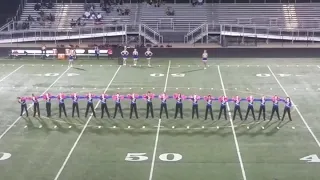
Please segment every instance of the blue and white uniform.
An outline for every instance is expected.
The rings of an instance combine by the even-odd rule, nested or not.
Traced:
[[[138,52],[135,48],[133,52],[133,54],[132,52],[134,62],[134,66],[138,65],[137,64],[138,58]]]
[[[153,54],[150,50],[149,48],[145,53],[146,58],[148,61],[148,65],[150,68],[151,65],[151,61],[150,63],[151,59],[151,58]]]
[[[153,53],[149,50],[148,49],[145,53],[146,58],[147,60],[151,60]]]
[[[123,61],[123,65],[126,65],[126,61],[128,57],[129,53],[125,48],[121,53],[121,54]]]
[[[202,55],[202,61],[206,62],[208,58],[208,53],[204,52]]]
[[[138,56],[138,51],[136,49],[134,50],[132,56],[133,54],[133,60],[137,61],[139,57]]]

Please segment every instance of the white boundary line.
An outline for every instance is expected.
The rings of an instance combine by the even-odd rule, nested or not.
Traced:
[[[159,119],[157,129],[155,141],[153,153],[151,165],[149,177],[149,180],[152,180],[153,176],[153,174],[155,162],[156,155],[158,143],[159,138],[159,134],[161,126],[161,119]],[[167,86],[169,75],[169,73],[171,65],[171,60],[169,60],[169,62],[167,72],[164,88],[164,92],[166,92]]]
[[[0,82],[4,81],[6,79],[14,73],[23,67],[25,66],[23,65],[21,65],[21,66],[17,68],[13,71],[1,79],[0,78]]]
[[[320,147],[320,143],[316,136],[315,135],[306,121],[302,115],[300,111],[296,105],[294,103],[292,99],[291,97],[291,99],[293,106],[295,106],[296,111],[299,115],[301,119],[307,128],[314,139],[319,147]],[[271,66],[267,66],[270,72],[273,76],[275,80],[276,80],[278,84],[286,95],[286,96],[290,97],[289,95],[284,88],[278,79],[275,75],[271,68],[269,67]]]
[[[247,180],[246,175],[242,159],[239,146],[236,134],[234,127],[234,126],[231,114],[230,109],[229,103],[228,102],[226,103],[227,107],[230,121],[233,134],[236,147],[238,157],[242,173],[243,179],[243,180]],[[220,66],[219,65],[217,66],[220,79],[222,88],[223,90],[224,95],[226,96],[226,93],[223,80],[220,69]]]
[[[71,149],[68,154],[62,165],[59,170],[54,179],[55,180],[57,180],[61,174],[63,170],[71,156],[78,143],[87,127],[92,118],[93,114],[92,112],[91,114],[83,128],[80,133]],[[119,66],[115,73],[114,74],[112,78],[104,91],[105,94],[108,90],[113,81],[118,73],[122,66]],[[102,100],[99,100],[94,109],[96,109],[99,105],[101,101]]]
[[[15,125],[21,118],[21,116],[20,116],[4,131],[0,136],[0,141],[10,129],[15,126]],[[53,82],[41,95],[41,96],[47,92],[62,76],[71,68],[69,67]],[[32,105],[28,107],[28,111],[32,106],[34,105]],[[22,113],[25,114],[25,113],[26,112]]]

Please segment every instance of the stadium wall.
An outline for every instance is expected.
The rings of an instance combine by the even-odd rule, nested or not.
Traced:
[[[316,58],[320,57],[320,52],[318,48],[256,48],[258,47],[253,48],[247,47],[249,48],[235,48],[210,48],[212,49],[205,48],[208,51],[209,57],[230,58]],[[153,57],[162,58],[200,58],[203,52],[204,48],[152,48],[151,50],[155,56]],[[34,56],[34,54],[30,51],[35,50],[41,51],[39,48],[29,48],[26,47],[22,48],[0,48],[0,57],[6,57],[14,50],[20,50],[18,52],[27,51],[29,56]],[[77,50],[77,54],[79,57],[94,56],[91,49],[82,48]],[[123,49],[121,48],[117,48],[113,50],[114,57],[118,56]],[[139,48],[138,51],[142,57],[147,48]],[[133,49],[127,49],[131,53]],[[100,55],[102,56],[106,53],[105,51]],[[48,51],[53,49],[47,48]],[[88,53],[90,49],[91,53]]]

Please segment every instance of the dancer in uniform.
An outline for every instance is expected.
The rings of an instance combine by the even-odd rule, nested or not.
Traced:
[[[124,97],[118,93],[112,97],[115,102],[115,110],[113,118],[115,118],[117,114],[118,109],[119,109],[121,117],[123,118],[123,114],[121,105],[121,101]]]
[[[104,114],[105,111],[109,119],[110,117],[110,115],[108,109],[106,99],[107,101],[108,95],[104,93],[102,93],[100,97],[101,105],[101,119],[103,118]]]
[[[220,97],[219,100],[221,104],[220,105],[220,110],[218,118],[219,121],[220,119],[222,111],[224,111],[225,120],[227,120],[226,109],[226,104],[228,101],[228,97],[223,95],[223,96]]]
[[[165,113],[168,120],[168,115],[167,104],[166,100],[167,102],[168,97],[165,92],[160,95],[159,96],[159,97],[161,101],[160,114],[160,119],[162,116],[162,112],[164,108],[165,112]]]
[[[291,109],[292,103],[290,97],[287,97],[285,101],[285,105],[283,114],[282,118],[282,122],[284,119],[287,112],[288,114],[289,120],[292,121],[290,109]]]
[[[126,48],[126,46],[123,51],[122,50],[121,54],[123,61],[123,65],[126,66],[126,63],[129,53]]]
[[[138,57],[138,53],[137,49],[134,49],[133,54],[133,65],[136,66],[137,65]]]
[[[198,106],[198,100],[200,100],[200,96],[199,96],[195,94],[192,96],[188,98],[192,101],[192,120],[194,117],[195,112],[198,120],[199,117]]]
[[[176,94],[175,93],[174,97],[176,100],[176,106],[175,115],[174,119],[176,119],[179,111],[180,113],[180,118],[183,119],[183,106],[182,101],[184,98],[184,96],[180,93]]]
[[[67,113],[66,112],[64,100],[65,100],[65,95],[63,93],[59,93],[58,97],[57,98],[59,101],[59,118],[61,118],[61,111],[63,110],[65,117],[67,117]]]
[[[233,98],[233,102],[235,103],[234,109],[233,120],[235,120],[236,112],[238,111],[241,121],[242,119],[243,121],[240,107],[240,103],[241,99],[239,96],[237,96]]]
[[[272,111],[270,119],[271,121],[275,112],[276,112],[278,119],[279,120],[280,120],[279,111],[279,103],[280,99],[276,94],[272,99],[273,104]]]
[[[46,107],[47,117],[51,117],[51,95],[49,93],[45,93],[43,96],[43,98],[46,102]]]
[[[205,49],[202,55],[202,61],[204,65],[204,69],[208,68],[207,67],[207,64],[208,54],[206,50]]]
[[[38,97],[36,97],[33,93],[32,96],[32,100],[33,102],[34,112],[33,116],[34,118],[37,112],[39,117],[40,117],[40,113],[39,104]]]
[[[258,120],[260,120],[261,114],[262,112],[263,114],[263,118],[265,121],[265,106],[266,100],[265,96],[262,96],[260,100],[260,104],[259,113]]]
[[[149,111],[151,113],[151,117],[154,118],[154,114],[153,109],[152,99],[154,98],[154,94],[152,94],[149,90],[145,96],[144,94],[144,98],[145,98],[147,102],[147,106],[146,119],[147,119],[149,115]]]
[[[74,93],[71,95],[72,101],[72,117],[74,117],[74,113],[76,109],[77,115],[79,117],[80,117],[79,112],[79,107],[78,103],[79,97],[77,94],[78,93]]]
[[[254,106],[253,102],[254,104],[254,99],[252,95],[248,97],[247,96],[248,105],[246,114],[245,119],[246,121],[249,113],[250,110],[252,113],[253,119],[255,120],[254,108],[253,104]]]
[[[147,48],[147,51],[145,53],[146,58],[148,61],[148,66],[151,67],[151,58],[153,54],[150,49],[151,48]]]
[[[22,116],[24,111],[26,112],[26,117],[28,117],[28,111],[26,102],[27,98],[23,97],[18,97],[18,101],[21,105],[21,111],[20,116]]]
[[[136,102],[137,98],[139,98],[139,95],[132,93],[133,94],[128,94],[128,96],[127,96],[130,100],[131,101],[130,106],[130,120],[132,117],[133,110],[135,113],[136,119],[138,119],[137,107]]]
[[[96,118],[95,109],[94,111],[93,102],[94,95],[90,93],[88,93],[86,97],[87,99],[87,105],[85,115],[86,118],[89,110],[90,107],[92,112],[94,117]]]
[[[208,111],[210,113],[212,121],[213,119],[214,121],[212,107],[212,103],[214,99],[211,95],[207,95],[209,96],[205,96],[204,99],[206,102],[206,107],[205,116],[205,120],[207,120]]]

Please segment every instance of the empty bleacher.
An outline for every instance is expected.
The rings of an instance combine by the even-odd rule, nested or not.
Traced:
[[[303,28],[319,28],[320,12],[320,4],[314,3],[305,3],[292,4],[268,3],[264,4],[258,3],[239,3],[237,4],[215,4],[212,8],[213,13],[212,17],[213,21],[222,24],[230,24],[251,25],[260,26],[279,27],[288,29]]]
[[[166,4],[159,7],[150,6],[146,4],[140,4],[140,17],[141,23],[146,24],[150,27],[156,30],[161,31],[176,31],[187,32],[200,25],[207,22],[207,8],[212,6],[199,6],[193,7],[191,4],[187,3],[185,4]],[[166,11],[167,7],[172,7],[175,12],[175,16],[170,16],[166,15]]]
[[[285,22],[284,14],[282,4],[278,4],[268,3],[264,4],[244,3],[237,4],[215,4],[213,7],[213,12],[215,12],[213,15],[213,20],[221,24],[246,24],[244,25],[250,24],[260,26],[284,26]]]

